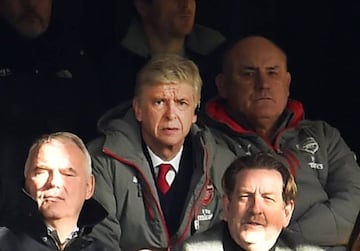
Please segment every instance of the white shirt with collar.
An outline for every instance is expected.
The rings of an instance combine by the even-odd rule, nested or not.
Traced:
[[[174,158],[168,161],[165,161],[163,160],[158,156],[147,146],[148,151],[154,168],[154,172],[156,177],[158,176],[159,170],[159,165],[162,164],[171,164],[173,168],[172,169],[167,175],[166,178],[167,181],[170,185],[174,181],[176,174],[179,170],[180,162],[183,150],[183,145],[181,148]]]

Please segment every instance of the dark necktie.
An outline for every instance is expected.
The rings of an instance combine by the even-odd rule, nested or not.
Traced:
[[[159,172],[157,178],[157,185],[160,191],[164,194],[165,194],[169,191],[170,187],[171,184],[168,183],[166,179],[166,177],[170,170],[172,170],[172,165],[170,164],[160,164],[159,167]]]

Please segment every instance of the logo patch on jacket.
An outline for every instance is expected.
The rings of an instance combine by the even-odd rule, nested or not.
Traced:
[[[213,212],[209,209],[201,209],[201,212],[197,216],[195,221],[194,222],[194,226],[195,230],[199,230],[201,227],[201,222],[206,222],[212,220],[213,216]]]
[[[310,154],[310,162],[308,162],[308,164],[311,169],[315,169],[322,170],[324,167],[322,163],[320,163],[316,162],[315,154],[319,149],[319,145],[317,141],[312,137],[309,137],[305,139],[302,144],[298,147],[300,151],[306,152],[306,153]]]
[[[319,145],[317,141],[312,137],[309,137],[305,139],[299,147],[299,150],[312,154],[314,154],[318,151],[319,147]]]
[[[202,205],[205,206],[209,205],[209,204],[212,200],[214,196],[214,187],[213,185],[209,180],[206,186],[206,189],[204,197],[202,201]]]

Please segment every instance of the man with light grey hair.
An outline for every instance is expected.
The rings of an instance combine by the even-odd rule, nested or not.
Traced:
[[[2,218],[2,223],[5,227],[0,228],[0,245],[2,251],[43,250],[63,250],[67,249],[84,250],[111,250],[102,243],[88,236],[93,226],[106,216],[106,212],[102,206],[91,198],[94,191],[95,181],[91,168],[91,158],[82,140],[74,134],[66,132],[58,132],[40,137],[30,148],[24,171],[25,183],[23,194],[19,199],[19,208]]]
[[[143,249],[158,250],[166,250],[177,246],[188,236],[206,229],[220,219],[221,209],[221,191],[220,178],[224,167],[235,157],[229,150],[218,145],[207,128],[195,123],[197,118],[197,109],[200,103],[200,96],[202,83],[197,66],[190,60],[175,54],[163,54],[152,58],[138,73],[133,102],[123,103],[106,113],[98,123],[102,136],[89,144],[89,150],[93,159],[93,169],[96,180],[95,196],[109,213],[108,217],[94,228],[94,236],[123,250],[128,251]]]

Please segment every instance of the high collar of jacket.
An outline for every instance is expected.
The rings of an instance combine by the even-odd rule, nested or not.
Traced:
[[[121,103],[114,107],[109,110],[99,119],[98,123],[98,127],[99,131],[103,134],[105,139],[103,143],[101,143],[103,149],[109,149],[113,153],[125,159],[131,159],[135,156],[142,152],[142,140],[140,124],[136,119],[134,111],[132,107],[131,100]]]
[[[140,123],[136,119],[132,106],[131,101],[126,101],[107,111],[98,121],[98,129],[105,137],[102,147],[109,149],[116,154],[125,158],[131,158],[139,153],[143,151]],[[194,139],[194,142],[202,142],[206,140],[205,144],[213,145],[209,142],[214,140],[211,136],[210,132],[204,124],[198,123],[194,123],[191,128],[189,136]],[[209,152],[214,150],[209,148]]]
[[[23,190],[18,192],[15,196],[17,205],[14,205],[11,212],[7,212],[9,217],[3,217],[2,224],[6,227],[24,232],[36,237],[42,236],[46,236],[47,232],[47,228],[43,220],[41,213],[39,212],[37,202],[31,198],[27,192]],[[108,214],[104,207],[94,199],[90,198],[84,202],[78,221],[78,225],[81,233],[89,233],[94,225],[95,225],[104,219]]]
[[[197,24],[195,24],[191,33],[187,37],[185,43],[185,53],[188,51],[195,54],[206,56],[217,48],[225,41],[225,37],[219,32],[213,29]],[[149,48],[146,41],[147,41],[145,34],[140,22],[137,18],[133,18],[130,23],[128,30],[121,42],[122,46],[141,57],[146,58],[150,56]]]
[[[70,32],[65,34],[66,29],[63,24],[53,19],[52,19],[46,32],[38,37],[36,38],[26,38],[18,34],[9,23],[0,17],[0,27],[1,33],[0,46],[2,51],[0,53],[0,65],[17,68],[26,67],[29,65],[35,66],[36,61],[47,61],[52,62],[57,60],[61,55],[63,50],[68,46],[69,42]],[[18,56],[13,56],[15,55],[20,55],[21,59],[20,61]]]
[[[227,112],[225,106],[225,101],[222,99],[215,99],[210,101],[206,104],[205,117],[209,118],[211,122],[219,123],[229,128],[233,131],[238,133],[242,133],[251,132],[251,131],[247,129],[232,118]],[[293,127],[297,125],[299,121],[303,120],[304,116],[304,111],[302,103],[298,101],[294,100],[289,100],[286,108],[288,112],[292,113],[291,120],[288,124],[289,127]]]
[[[122,127],[125,120],[131,127],[132,128],[138,128],[138,123],[135,118],[135,115],[132,108],[132,100],[128,100],[128,101],[123,102],[105,112],[100,118],[98,121],[97,126],[100,131],[101,132],[105,134],[110,131],[118,131],[123,129]]]

